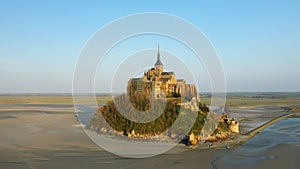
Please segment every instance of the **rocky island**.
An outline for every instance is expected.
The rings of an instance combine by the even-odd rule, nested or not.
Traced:
[[[160,56],[160,51],[158,46],[157,59],[154,67],[144,72],[144,76],[137,78],[133,78],[128,81],[127,88],[127,93],[117,96],[113,100],[108,101],[106,105],[99,107],[94,117],[90,119],[90,124],[89,129],[105,135],[114,135],[125,136],[131,139],[141,139],[158,141],[179,142],[189,145],[194,145],[200,142],[214,142],[231,138],[239,132],[239,123],[229,117],[224,108],[223,114],[217,116],[219,120],[219,124],[216,128],[211,136],[207,138],[202,137],[201,131],[209,112],[209,107],[201,103],[195,84],[187,84],[184,79],[176,79],[176,74],[173,72],[165,72]],[[157,118],[151,121],[141,122],[139,121],[154,114],[157,114]],[[180,123],[180,127],[170,128],[177,119]],[[190,125],[192,117],[196,117],[192,126]],[[126,118],[123,113],[119,113],[120,109],[125,112]],[[162,112],[160,115],[156,113]],[[136,120],[129,120],[131,119],[138,119]]]

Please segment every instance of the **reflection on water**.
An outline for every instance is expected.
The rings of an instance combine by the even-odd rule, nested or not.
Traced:
[[[76,105],[76,109],[77,117],[81,124],[86,125],[84,126],[88,126],[89,124],[89,122],[90,118],[94,117],[96,111],[98,107],[99,106],[94,106],[88,105],[90,106],[84,105]]]
[[[278,122],[259,133],[253,138],[249,140],[244,144],[234,149],[230,150],[223,150],[219,156],[212,162],[213,167],[218,169],[223,168],[237,168],[241,165],[246,166],[250,165],[255,168],[259,168],[259,163],[265,160],[278,160],[277,154],[265,156],[261,155],[266,153],[264,152],[270,151],[276,146],[282,144],[288,144],[294,146],[300,146],[300,118],[289,118]]]

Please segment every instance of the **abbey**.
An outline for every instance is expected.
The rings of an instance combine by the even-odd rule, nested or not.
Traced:
[[[144,73],[143,77],[137,78],[133,78],[128,81],[127,91],[130,95],[139,93],[152,94],[155,98],[168,97],[182,97],[185,99],[189,100],[193,97],[199,98],[198,97],[197,90],[194,84],[186,84],[185,80],[183,79],[176,79],[176,74],[173,72],[166,72],[164,71],[164,67],[160,57],[160,52],[159,47],[158,45],[157,60],[154,66],[154,67],[145,72]]]

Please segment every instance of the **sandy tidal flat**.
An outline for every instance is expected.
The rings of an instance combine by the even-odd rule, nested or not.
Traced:
[[[45,106],[26,106],[26,111],[22,111],[25,107],[22,105],[16,106],[8,105],[0,111],[0,131],[1,135],[0,154],[0,168],[6,169],[23,168],[44,168],[42,169],[64,168],[123,168],[124,166],[138,168],[148,166],[151,168],[158,166],[165,168],[169,166],[176,166],[182,168],[190,163],[197,163],[201,162],[203,166],[210,167],[210,159],[214,158],[217,153],[216,151],[209,151],[206,153],[200,153],[197,157],[192,155],[194,153],[188,152],[182,157],[179,152],[188,150],[181,146],[173,149],[166,154],[150,158],[137,160],[128,158],[119,157],[103,150],[97,146],[89,139],[76,120],[72,111],[65,111],[69,108],[63,108],[53,113],[49,112],[49,108],[42,108]]]
[[[56,106],[52,105],[1,105],[0,116],[0,169],[26,169],[39,168],[43,169],[66,168],[92,168],[143,168],[147,169],[158,168],[170,168],[174,169],[189,168],[201,169],[216,168],[245,168],[281,168],[289,166],[285,168],[299,168],[299,161],[300,147],[296,145],[284,144],[279,144],[269,148],[264,151],[250,154],[246,151],[252,150],[247,147],[247,141],[245,150],[242,149],[244,145],[229,149],[209,149],[203,150],[197,149],[191,150],[180,145],[163,154],[149,158],[139,159],[135,159],[120,157],[105,151],[93,143],[82,129],[74,116],[73,105]],[[260,143],[255,145],[258,149]],[[271,140],[275,137],[270,136]],[[263,139],[258,138],[258,141]]]

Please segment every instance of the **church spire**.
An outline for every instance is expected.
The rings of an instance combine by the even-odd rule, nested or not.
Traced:
[[[160,59],[160,49],[158,44],[157,58],[157,60],[155,64],[155,68],[160,70],[163,71],[163,65]]]
[[[158,46],[158,50],[157,55],[157,59],[160,60],[160,52],[159,43]]]

